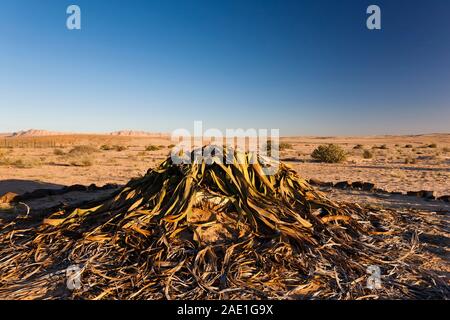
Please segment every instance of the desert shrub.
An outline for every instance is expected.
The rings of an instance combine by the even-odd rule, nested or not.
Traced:
[[[427,146],[430,148],[437,148],[437,144],[435,143],[433,143]]]
[[[42,164],[37,160],[30,159],[30,160],[17,159],[13,159],[4,157],[0,157],[0,165],[9,166],[11,166],[17,168],[31,168],[35,166]]]
[[[92,159],[85,157],[84,158],[76,159],[71,161],[70,163],[72,166],[85,167],[92,166],[94,164]]]
[[[113,150],[113,147],[109,145],[105,144],[106,145],[103,145],[99,148],[104,151],[108,151]]]
[[[386,144],[382,144],[384,145],[377,146],[373,146],[372,149],[378,149],[385,150],[389,149]]]
[[[363,149],[363,145],[362,144],[358,144],[354,146],[353,149]]]
[[[277,144],[273,142],[271,141],[273,140],[269,140],[265,145],[264,147],[268,155],[270,156],[272,148],[272,144],[276,149],[278,146],[278,150],[280,151],[288,149],[293,149],[293,145],[289,143],[284,143],[284,142]]]
[[[14,167],[21,168],[25,168],[26,166],[25,162],[21,159],[17,159],[19,160],[16,160],[11,163]]]
[[[88,145],[78,145],[80,146],[76,146],[72,149],[69,152],[70,155],[86,155],[91,154],[98,151],[98,149],[92,146]]]
[[[293,148],[292,144],[288,143],[285,143],[283,142],[279,144],[279,149],[280,151],[288,149],[293,149]]]
[[[405,160],[405,164],[415,164],[417,161],[417,159],[415,158],[406,158]]]
[[[81,160],[82,167],[83,166],[91,166],[93,165],[93,161],[92,160],[88,158],[85,158]]]
[[[126,146],[119,145],[115,145],[114,148],[114,150],[120,152],[128,149],[127,148]]]
[[[144,149],[147,151],[157,151],[161,149],[161,148],[155,145],[149,145]]]
[[[18,160],[8,160],[8,165],[10,165],[17,168],[31,168],[40,164],[37,162],[38,161],[17,159]]]
[[[369,150],[364,150],[363,154],[363,158],[365,159],[369,159],[373,158],[373,153]]]
[[[102,145],[100,148],[101,150],[106,151],[111,151],[113,150],[121,152],[122,151],[127,150],[127,148],[126,146],[118,145],[112,145],[114,146],[108,145]]]
[[[171,144],[167,147],[170,149],[174,148],[176,145],[175,144]]]
[[[446,153],[450,152],[450,148],[449,147],[445,147],[441,150],[445,153]]]
[[[63,150],[59,149],[54,149],[53,151],[54,155],[61,156],[65,154]]]
[[[406,148],[412,148],[414,147],[410,144],[407,144],[403,147]]]
[[[321,162],[330,163],[337,163],[342,162],[346,160],[346,154],[344,150],[339,146],[335,144],[330,144],[326,145],[321,145],[319,146],[312,152],[311,157]]]

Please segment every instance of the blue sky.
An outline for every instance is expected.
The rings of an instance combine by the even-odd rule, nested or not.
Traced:
[[[282,135],[404,134],[434,132],[449,132],[450,112],[450,0],[417,1],[313,0],[309,1],[265,0],[155,0],[151,1],[87,0],[5,0],[0,5],[0,133],[32,128],[62,131],[83,131],[96,132],[129,129],[153,131],[169,131],[181,127],[191,129],[195,120],[202,120],[205,128],[279,128]],[[80,5],[82,13],[82,31],[66,30],[66,7],[71,4]],[[371,4],[380,5],[382,15],[382,31],[369,31],[366,27],[366,7]]]

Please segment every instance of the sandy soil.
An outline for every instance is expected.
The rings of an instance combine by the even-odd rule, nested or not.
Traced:
[[[281,158],[297,170],[300,175],[306,178],[314,178],[324,181],[360,181],[373,182],[378,187],[393,191],[403,191],[434,190],[438,196],[450,194],[450,134],[434,134],[436,135],[347,137],[296,137],[282,138],[282,142],[292,145],[281,152]],[[72,135],[61,137],[8,138],[0,149],[0,194],[10,191],[20,193],[41,188],[58,188],[64,185],[80,184],[87,185],[94,183],[98,185],[109,183],[123,184],[133,177],[145,174],[148,169],[154,167],[169,154],[170,137],[137,137]],[[312,160],[310,154],[319,144],[337,143],[348,152],[348,159],[344,163],[336,164],[317,163]],[[92,145],[97,151],[90,153],[74,154],[70,152],[76,145]],[[126,150],[102,150],[101,145],[110,147],[121,146]],[[369,150],[373,156],[370,160],[363,157],[364,150]],[[159,150],[153,151],[144,151],[148,145],[158,146]]]

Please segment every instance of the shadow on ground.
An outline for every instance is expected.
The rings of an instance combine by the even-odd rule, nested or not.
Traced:
[[[319,189],[327,193],[329,197],[335,200],[339,200],[353,202],[357,202],[361,204],[368,204],[374,206],[395,209],[410,209],[423,210],[441,213],[450,213],[450,203],[437,200],[428,200],[421,198],[412,196],[388,194],[375,193],[358,190],[348,189],[344,190],[333,188],[324,187]]]
[[[0,195],[1,195],[7,192],[11,192],[19,194],[22,194],[26,192],[31,192],[35,190],[42,189],[59,189],[65,186],[63,185],[57,184],[39,181],[28,180],[10,179],[5,180],[0,180]]]

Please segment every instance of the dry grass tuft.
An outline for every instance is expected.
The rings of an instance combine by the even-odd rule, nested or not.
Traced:
[[[82,157],[80,158],[73,159],[70,161],[70,165],[80,167],[87,167],[92,166],[94,165],[94,161],[90,158],[86,157]]]
[[[105,144],[100,147],[101,150],[106,151],[110,151],[112,150],[120,152],[129,149],[125,146],[121,145],[109,145]]]
[[[157,151],[161,149],[161,147],[154,145],[148,145],[145,149],[145,151]]]
[[[72,149],[69,152],[70,155],[75,156],[90,155],[96,152],[98,152],[98,150],[96,147],[88,145],[78,145],[80,146],[76,146]]]
[[[363,154],[363,158],[365,159],[369,159],[373,158],[373,153],[369,150],[364,150]]]
[[[61,149],[54,149],[53,151],[54,155],[60,156],[65,155],[65,152]]]

